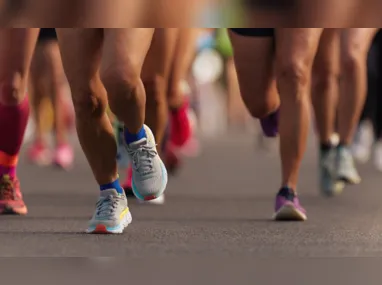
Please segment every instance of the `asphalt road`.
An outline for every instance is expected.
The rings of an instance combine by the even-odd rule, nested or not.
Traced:
[[[234,256],[238,258],[257,257],[335,257],[382,256],[382,176],[369,165],[360,167],[363,179],[362,185],[348,188],[342,196],[331,199],[320,197],[317,186],[316,151],[311,141],[303,164],[299,189],[302,203],[308,211],[308,221],[304,223],[279,223],[270,220],[273,209],[274,195],[279,185],[279,165],[276,155],[255,149],[252,137],[244,135],[228,135],[220,139],[213,139],[203,143],[203,151],[200,157],[188,161],[177,177],[171,179],[167,192],[167,203],[163,206],[138,205],[135,201],[131,203],[133,222],[122,236],[101,236],[84,234],[88,220],[93,212],[98,192],[86,162],[78,147],[75,169],[67,174],[54,169],[34,167],[21,160],[19,171],[22,187],[30,213],[27,217],[0,217],[0,257],[44,256],[55,257],[94,257],[98,256],[135,257],[225,257]]]

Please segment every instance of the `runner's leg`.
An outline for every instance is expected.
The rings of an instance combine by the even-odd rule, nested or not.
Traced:
[[[143,64],[151,43],[154,29],[148,28],[136,28],[134,29],[105,29],[102,65],[102,76],[105,87],[108,92],[108,98],[111,111],[115,114],[119,121],[123,123],[125,127],[125,140],[127,152],[128,152],[133,166],[132,181],[132,188],[135,195],[142,200],[152,200],[161,196],[165,189],[167,182],[167,172],[163,163],[158,154],[156,147],[155,138],[151,131],[147,126],[143,125],[145,118],[146,96],[143,83],[141,79],[141,73]]]
[[[333,163],[331,154],[334,150],[331,140],[331,137],[335,131],[335,127],[339,87],[339,51],[340,29],[324,29],[320,42],[313,66],[312,87],[312,101],[315,113],[315,122],[317,127],[319,142],[319,153],[320,189],[324,195],[333,195],[338,194],[343,190],[344,184],[338,181],[332,176],[328,167],[332,167]]]
[[[16,169],[18,157],[28,119],[29,109],[27,98],[25,96],[28,77],[29,69],[39,30],[40,29],[0,29],[0,132],[2,136],[0,140],[0,175],[1,179],[0,204],[0,214],[6,212],[13,212],[19,214],[27,214],[27,209],[22,198],[16,173]]]

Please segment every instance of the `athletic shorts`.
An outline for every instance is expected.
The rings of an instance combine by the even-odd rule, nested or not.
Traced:
[[[57,39],[56,31],[55,28],[41,28],[40,31],[38,38],[38,41],[39,43],[47,41],[56,41]]]
[[[273,37],[274,35],[274,28],[231,28],[230,30],[237,34],[242,36],[253,37]]]
[[[242,0],[243,6],[247,9],[253,9],[265,11],[280,11],[280,12],[288,10],[294,8],[298,4],[298,0]]]

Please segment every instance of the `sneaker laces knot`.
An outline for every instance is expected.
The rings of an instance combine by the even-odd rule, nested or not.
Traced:
[[[152,147],[146,144],[147,145],[142,145],[138,147],[139,148],[133,150],[129,150],[129,153],[132,159],[132,165],[133,169],[143,176],[146,175],[151,174],[153,170],[153,160],[157,155],[158,154],[156,150]]]
[[[111,215],[114,214],[114,213],[118,206],[118,199],[120,198],[112,195],[108,195],[108,196],[100,198],[96,205],[97,212],[97,216],[102,217],[106,217]]]

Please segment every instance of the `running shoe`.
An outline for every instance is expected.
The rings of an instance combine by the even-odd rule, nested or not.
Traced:
[[[127,168],[126,179],[122,186],[125,192],[127,199],[135,197],[135,196],[132,190],[132,168],[130,167]],[[165,194],[162,194],[161,196],[155,199],[148,201],[144,201],[138,200],[142,203],[147,204],[161,205],[164,204],[165,200]]]
[[[130,212],[128,206],[127,200],[125,194],[120,194],[114,189],[102,190],[99,199],[96,205],[96,209],[94,214],[92,218],[89,223],[89,226],[86,233],[103,234],[119,234],[123,233],[124,229],[132,222],[132,217]]]
[[[132,189],[135,195],[138,199],[146,201],[153,200],[160,197],[163,193],[165,191],[168,179],[166,167],[158,154],[154,136],[150,128],[144,125],[146,137],[129,144],[124,144],[129,155],[132,167]]]
[[[192,132],[191,123],[189,119],[188,112],[189,104],[187,100],[180,108],[171,112],[170,117],[170,142],[176,147],[181,147],[185,145],[192,137]]]
[[[344,146],[340,146],[336,148],[337,152],[336,161],[336,178],[349,184],[358,184],[361,182],[361,178],[355,166],[353,157],[349,148]]]
[[[278,134],[278,127],[279,115],[279,111],[277,111],[273,113],[264,118],[260,119],[260,123],[264,134],[266,137],[276,137]]]
[[[175,175],[180,168],[182,159],[180,153],[175,151],[173,145],[169,144],[168,144],[165,151],[164,153],[163,151],[164,161],[166,168],[171,175]]]
[[[34,164],[41,166],[46,166],[51,164],[52,162],[52,156],[50,151],[48,147],[44,144],[40,142],[34,142],[30,147],[28,150],[27,155],[29,161]]]
[[[27,215],[27,208],[24,202],[20,189],[20,185],[19,181],[16,177],[12,177],[8,175],[4,175],[0,177],[0,214],[6,214]]]
[[[132,168],[130,167],[129,166],[126,170],[126,174],[125,181],[122,183],[122,187],[124,190],[127,198],[130,198],[135,197],[133,192],[132,189]]]
[[[295,192],[291,189],[287,187],[281,188],[276,197],[275,208],[274,220],[281,221],[303,221],[307,220],[306,212],[304,208],[300,205],[299,200]]]
[[[335,168],[336,158],[336,148],[331,148],[327,150],[320,150],[319,159],[319,172],[320,189],[323,195],[328,196],[332,196],[339,195],[343,191],[345,184],[343,181],[337,179],[336,175],[333,175],[333,171],[331,171]]]
[[[378,141],[375,145],[374,150],[374,165],[377,170],[381,172],[382,172],[382,141]]]
[[[53,160],[56,165],[63,169],[68,170],[72,167],[74,158],[74,155],[72,147],[68,144],[61,144],[56,147]]]
[[[352,153],[355,160],[360,163],[366,163],[369,159],[371,155],[371,151],[374,141],[374,133],[372,123],[368,121],[364,121],[362,122],[361,122],[357,130],[352,147]]]

